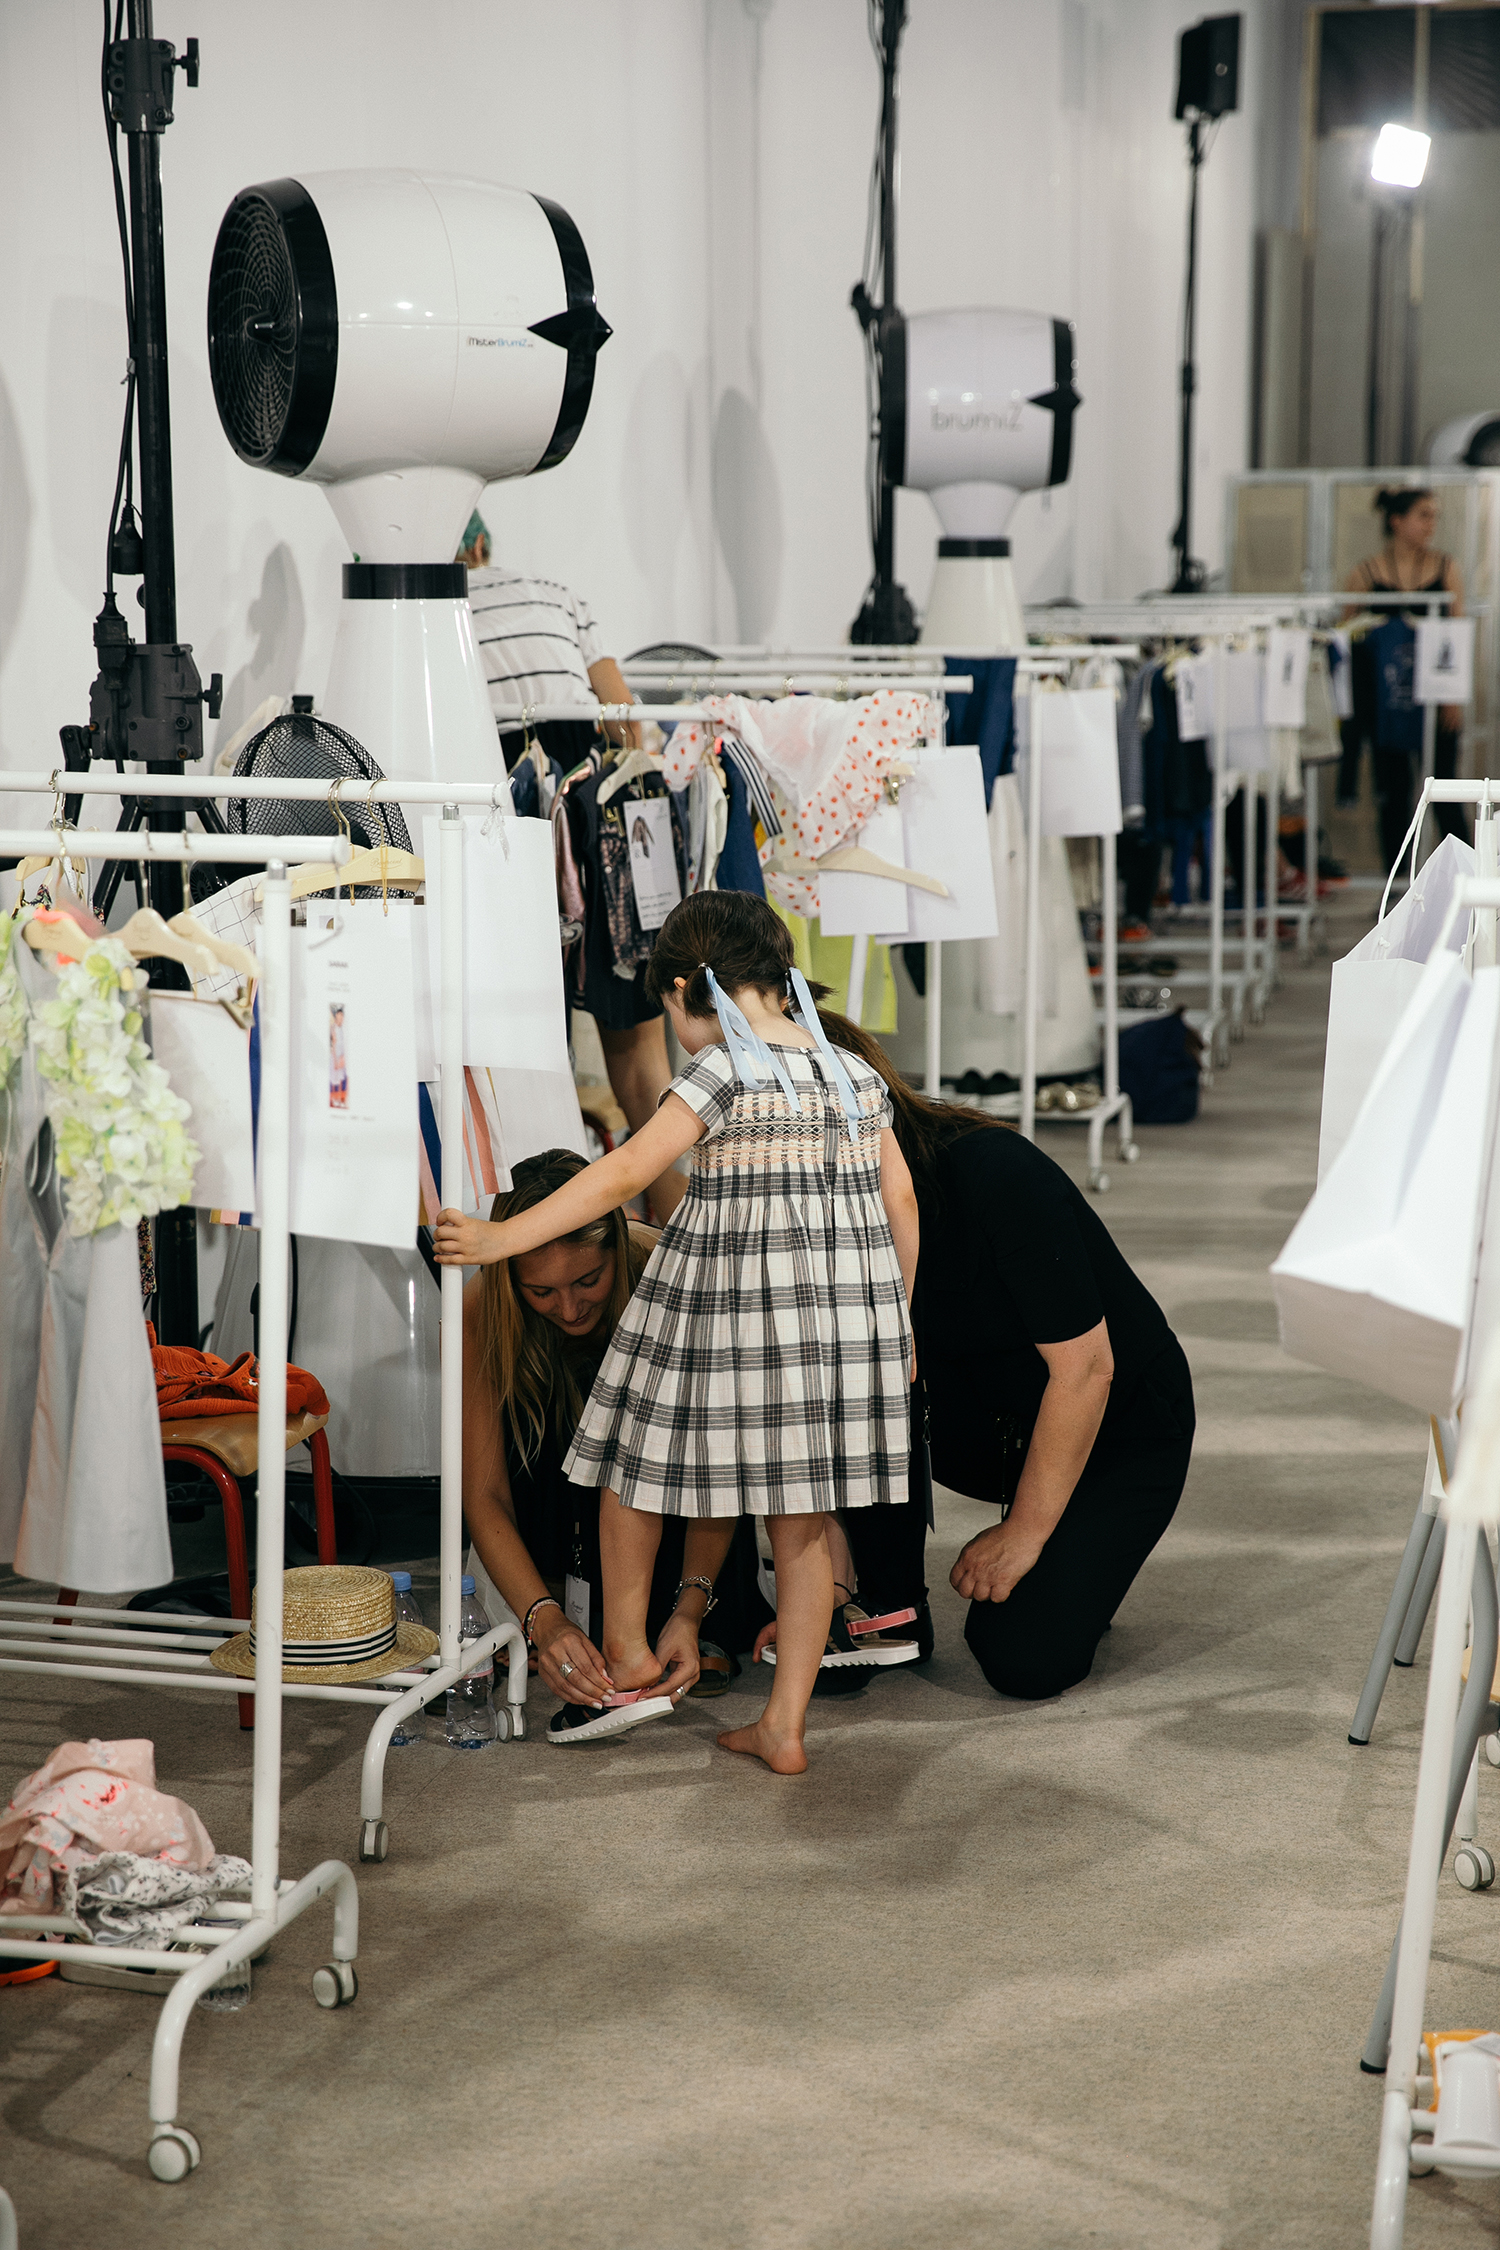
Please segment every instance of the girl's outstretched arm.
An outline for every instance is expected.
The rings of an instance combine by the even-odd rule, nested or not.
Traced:
[[[588,1166],[542,1202],[514,1218],[492,1223],[447,1207],[439,1212],[433,1252],[439,1264],[461,1266],[484,1264],[525,1253],[574,1232],[639,1194],[702,1136],[704,1124],[688,1105],[675,1094],[667,1096],[651,1121],[628,1139],[624,1146]]]
[[[909,1307],[911,1303],[919,1250],[919,1224],[918,1209],[910,1172],[893,1131],[886,1127],[882,1132],[880,1168],[881,1195],[897,1254]]]

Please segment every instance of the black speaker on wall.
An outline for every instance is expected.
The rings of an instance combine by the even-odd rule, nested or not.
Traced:
[[[1181,121],[1191,110],[1211,119],[1236,111],[1241,16],[1234,14],[1207,18],[1180,33],[1179,70],[1175,117]]]

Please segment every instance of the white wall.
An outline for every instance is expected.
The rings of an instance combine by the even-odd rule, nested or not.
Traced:
[[[417,12],[394,0],[159,0],[158,35],[202,40],[203,84],[180,92],[163,153],[171,331],[180,631],[226,680],[225,729],[268,692],[323,688],[344,551],[321,493],[245,469],[222,440],[208,382],[203,317],[208,262],[223,207],[247,183],[302,169],[389,163],[493,176],[544,191],[570,209],[590,250],[601,308],[612,325],[585,434],[560,470],[489,494],[484,506],[506,558],[577,585],[621,651],[662,634],[811,641],[842,637],[865,585],[862,349],[847,298],[861,261],[878,79],[861,0],[440,0]],[[902,78],[901,298],[909,309],[983,301],[1029,306],[1077,320],[1082,409],[1070,490],[1022,502],[1013,530],[1023,591],[1127,594],[1164,582],[1175,502],[1175,369],[1184,203],[1181,131],[1169,119],[1181,0],[913,0]],[[0,165],[0,764],[52,762],[59,723],[85,718],[125,350],[119,269],[98,88],[99,15],[85,0],[0,10],[0,75],[33,95],[12,105]],[[1205,180],[1197,552],[1220,559],[1222,475],[1245,464],[1256,151],[1274,145],[1257,120],[1256,38],[1287,0],[1264,0],[1246,12],[1245,115],[1226,121]],[[898,525],[901,574],[922,601],[937,527],[925,499],[903,495]]]

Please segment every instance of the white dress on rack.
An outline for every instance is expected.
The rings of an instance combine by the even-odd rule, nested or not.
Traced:
[[[111,1594],[138,1591],[170,1580],[172,1563],[155,1381],[143,1317],[136,1229],[116,1224],[87,1237],[70,1234],[41,1083],[28,1042],[1,1097],[4,1163],[0,1179],[0,1562],[37,1581]],[[49,973],[23,943],[15,944],[17,971],[31,1008],[47,998]]]

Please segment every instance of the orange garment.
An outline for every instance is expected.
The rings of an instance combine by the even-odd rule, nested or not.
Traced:
[[[148,1323],[159,1415],[168,1420],[258,1412],[258,1362],[250,1352],[241,1353],[232,1364],[215,1355],[189,1347],[164,1347],[157,1344],[154,1327]],[[325,1415],[330,1411],[328,1398],[317,1378],[303,1368],[287,1366],[287,1416],[306,1414]]]

